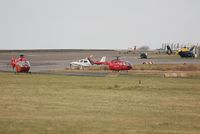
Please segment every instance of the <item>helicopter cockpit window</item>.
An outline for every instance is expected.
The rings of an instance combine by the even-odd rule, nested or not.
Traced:
[[[125,61],[126,66],[130,66],[130,63],[126,62]]]

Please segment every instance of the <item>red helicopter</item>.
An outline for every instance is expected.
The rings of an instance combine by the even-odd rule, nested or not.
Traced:
[[[31,73],[29,72],[30,68],[30,63],[24,56],[24,54],[20,54],[20,57],[16,59],[17,58],[12,58],[11,61],[11,65],[15,73]]]
[[[108,65],[109,69],[115,71],[121,71],[128,70],[132,69],[132,67],[130,63],[126,61],[122,60],[119,59],[119,56],[117,56],[116,59],[115,59],[111,61],[102,61],[104,62],[100,61],[92,61],[89,57],[89,61],[90,59],[94,64],[99,65]]]

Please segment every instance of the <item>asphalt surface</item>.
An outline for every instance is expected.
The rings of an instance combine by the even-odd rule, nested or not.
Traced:
[[[178,56],[171,55],[169,56],[165,54],[149,54],[148,59],[140,59],[139,57],[139,53],[133,54],[132,53],[128,54],[122,53],[117,51],[103,50],[105,51],[91,50],[80,50],[82,51],[76,50],[63,50],[57,51],[59,50],[43,51],[22,51],[25,55],[30,62],[31,66],[31,72],[41,73],[52,72],[50,71],[60,70],[64,70],[69,67],[70,62],[79,60],[80,59],[93,55],[93,59],[98,60],[100,60],[102,56],[107,56],[106,60],[111,61],[109,60],[115,59],[115,56],[119,56],[123,60],[129,61],[132,65],[142,64],[144,62],[152,61],[154,64],[185,64],[183,63],[190,64],[200,64],[200,59],[182,58]],[[12,69],[10,65],[10,59],[13,57],[18,57],[18,55],[21,51],[0,51],[0,71],[12,71]],[[70,75],[97,76],[103,76],[107,75],[107,73],[83,72],[65,72],[65,75]]]

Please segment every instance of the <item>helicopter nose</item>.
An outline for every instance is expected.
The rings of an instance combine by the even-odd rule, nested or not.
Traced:
[[[128,62],[126,63],[127,67],[128,71],[129,70],[133,68],[131,64]]]

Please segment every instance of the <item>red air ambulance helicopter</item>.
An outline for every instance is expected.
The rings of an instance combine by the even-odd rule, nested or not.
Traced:
[[[99,61],[94,61],[93,60],[94,64],[101,65],[108,65],[109,69],[115,71],[121,71],[128,70],[132,69],[132,67],[130,63],[126,61],[122,60],[119,59],[119,56],[117,56],[117,58],[111,61],[107,61],[103,62]]]
[[[30,68],[30,62],[27,60],[26,59],[24,56],[24,54],[20,54],[20,57],[18,59],[14,58],[11,59],[11,65],[13,69],[15,72],[16,73],[22,73],[20,72],[25,73],[31,73],[29,72]]]

